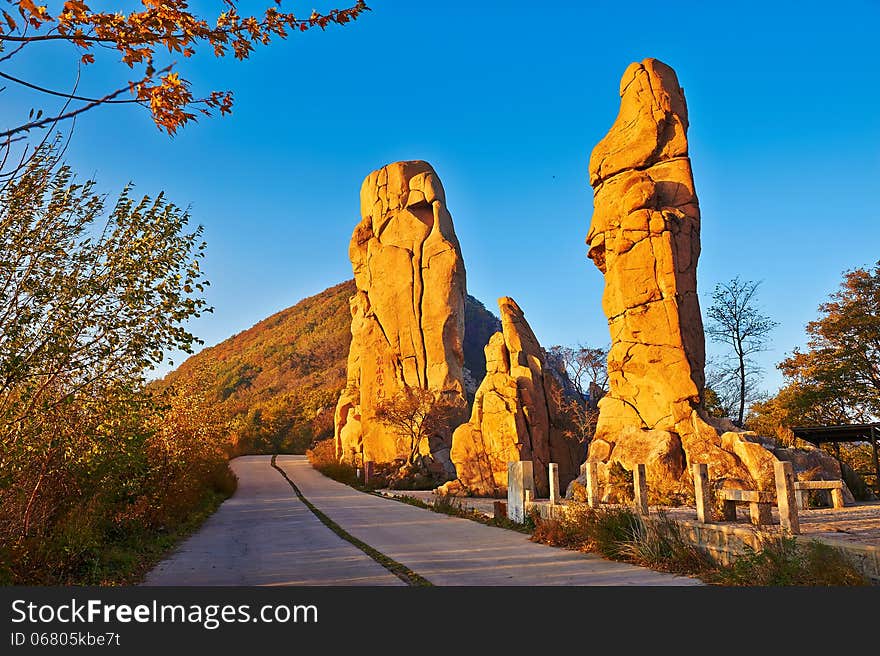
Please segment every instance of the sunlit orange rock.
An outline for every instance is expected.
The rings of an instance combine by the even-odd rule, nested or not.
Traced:
[[[608,360],[609,392],[599,403],[600,415],[589,458],[607,463],[620,462],[627,470],[642,461],[647,464],[649,480],[671,487],[687,476],[687,466],[693,462],[709,463],[710,477],[737,486],[766,485],[766,457],[774,457],[758,444],[729,437],[730,450],[723,449],[721,435],[699,406],[704,386],[705,342],[696,285],[696,270],[700,249],[700,211],[692,177],[687,138],[688,118],[684,94],[672,69],[654,58],[629,65],[620,84],[620,113],[606,136],[597,144],[590,158],[590,180],[594,190],[594,211],[588,237],[589,257],[605,276],[603,305],[612,338]]]
[[[409,445],[375,419],[375,407],[380,400],[392,398],[407,386],[429,389],[461,409],[457,424],[466,419],[467,409],[463,383],[463,343],[466,272],[439,176],[426,161],[407,161],[390,164],[368,175],[361,188],[360,199],[362,219],[354,230],[349,248],[357,290],[351,299],[352,339],[348,360],[347,384],[340,397],[335,413],[335,435],[337,455],[347,461],[358,455],[376,462],[386,462],[409,455]],[[449,434],[435,437],[429,451],[452,473],[449,451],[451,443],[451,428]]]
[[[502,331],[494,334],[485,348],[487,372],[476,393],[470,421],[457,428],[453,436],[452,455],[458,478],[456,482],[440,489],[450,494],[462,488],[473,495],[502,496],[506,492],[508,461],[532,461],[538,496],[548,496],[548,463],[558,462],[562,490],[577,474],[578,467],[584,456],[582,448],[563,435],[564,420],[559,404],[562,392],[559,384],[546,366],[542,350],[520,307],[510,297],[501,297],[499,303]]]

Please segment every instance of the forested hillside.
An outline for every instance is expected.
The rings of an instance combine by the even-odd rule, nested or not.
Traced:
[[[334,405],[345,383],[347,355],[351,338],[349,299],[355,292],[354,280],[349,280],[308,298],[189,358],[154,386],[161,387],[197,377],[207,383],[207,396],[231,425],[235,453],[249,453],[283,451],[302,452],[312,441],[332,435]],[[484,347],[491,335],[500,328],[499,320],[472,296],[466,298],[464,354],[471,386],[481,380],[485,373]]]

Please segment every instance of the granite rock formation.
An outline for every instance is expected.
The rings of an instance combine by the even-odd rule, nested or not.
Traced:
[[[466,419],[467,411],[463,378],[463,344],[466,276],[460,248],[446,204],[444,188],[432,167],[425,161],[406,161],[390,164],[370,174],[362,185],[360,199],[362,219],[354,230],[349,247],[357,291],[350,301],[352,341],[348,358],[347,384],[338,401],[335,416],[335,434],[337,457],[349,461],[359,456],[377,462],[389,462],[409,455],[409,445],[375,418],[375,407],[381,400],[395,397],[408,386],[427,389],[461,409],[455,426]],[[435,458],[453,474],[449,453],[452,428],[447,435],[437,435],[428,447]]]
[[[577,474],[578,467],[584,456],[583,447],[564,436],[564,418],[560,405],[563,391],[559,383],[546,366],[543,352],[520,307],[510,297],[501,297],[499,302],[502,330],[494,334],[485,348],[487,372],[476,393],[470,421],[458,427],[453,435],[452,454],[458,477],[456,481],[441,488],[441,492],[452,493],[463,491],[479,496],[497,496],[506,493],[508,461],[529,460],[533,462],[536,489],[539,496],[549,495],[547,463],[558,462],[562,490]]]
[[[603,305],[612,338],[608,360],[610,392],[599,402],[600,416],[588,458],[606,463],[619,462],[628,470],[638,463],[647,463],[648,475],[658,484],[671,486],[686,476],[689,462],[708,462],[712,479],[723,479],[731,486],[752,487],[772,454],[763,449],[763,460],[749,445],[739,448],[757,464],[753,473],[735,450],[727,450],[718,431],[699,406],[704,385],[705,344],[696,284],[696,268],[700,250],[700,211],[694,187],[687,141],[688,118],[684,94],[672,69],[654,58],[631,64],[620,81],[621,110],[609,132],[593,150],[590,160],[590,181],[594,189],[594,211],[587,240],[590,258],[605,276]],[[743,440],[730,437],[730,446]]]
[[[590,182],[594,189],[594,211],[587,239],[588,256],[605,276],[603,305],[612,338],[608,360],[609,392],[599,403],[600,416],[587,458],[602,463],[600,470],[606,477],[609,466],[617,462],[630,472],[636,464],[645,463],[650,487],[659,492],[676,492],[690,486],[690,463],[708,463],[710,479],[724,487],[774,490],[773,465],[779,459],[792,461],[799,480],[813,475],[805,463],[825,477],[839,478],[840,469],[829,455],[815,449],[782,449],[775,440],[734,428],[728,421],[710,419],[700,406],[704,387],[705,341],[696,286],[696,268],[700,250],[700,212],[693,181],[687,143],[688,116],[684,94],[672,69],[653,58],[629,65],[620,84],[621,104],[619,114],[607,135],[597,144],[590,157]]]

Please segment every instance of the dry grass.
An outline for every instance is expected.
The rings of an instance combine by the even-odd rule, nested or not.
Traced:
[[[736,559],[730,566],[720,567],[706,578],[708,582],[722,585],[741,586],[856,586],[870,585],[870,581],[856,568],[843,551],[817,541],[801,543],[792,538],[785,538],[766,543],[761,551],[751,551]]]
[[[532,536],[533,541],[574,550],[595,552],[609,559],[628,562],[661,571],[697,577],[711,584],[733,586],[751,585],[756,586],[834,586],[869,585],[870,581],[859,571],[844,552],[819,542],[799,543],[790,538],[769,543],[760,551],[751,551],[736,559],[732,565],[726,566],[715,561],[705,552],[684,538],[677,523],[661,513],[647,521],[628,507],[605,506],[593,509],[586,508],[569,514],[564,520],[545,520],[538,518]]]
[[[362,484],[357,474],[357,469],[353,465],[338,461],[335,454],[334,438],[329,438],[318,442],[310,449],[306,451],[307,458],[314,468],[329,478],[358,489],[366,489]]]

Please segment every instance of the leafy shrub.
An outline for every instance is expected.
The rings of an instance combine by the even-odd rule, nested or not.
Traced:
[[[608,468],[608,490],[610,493],[609,499],[611,503],[632,503],[634,499],[634,490],[633,473],[625,469],[620,463],[615,461]]]

